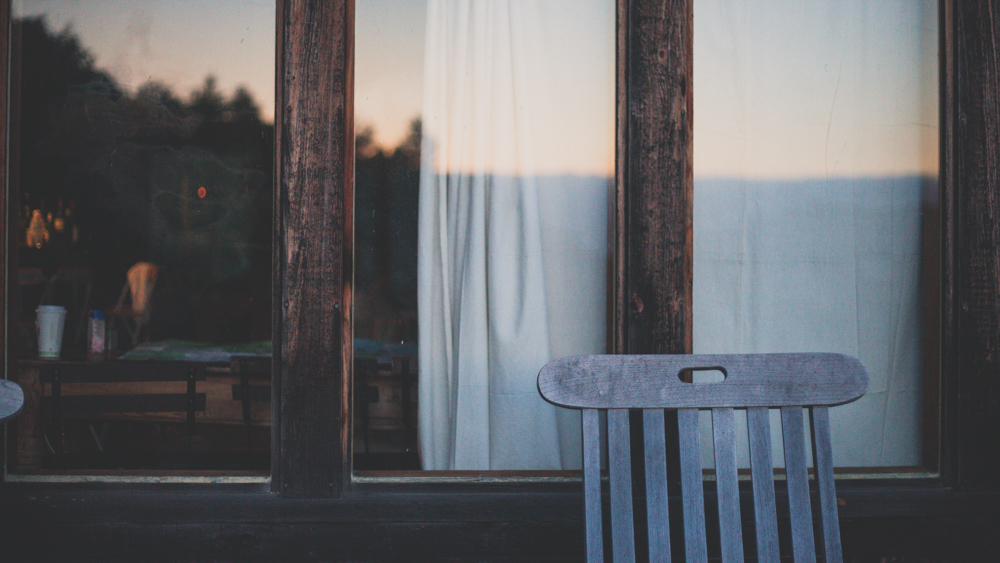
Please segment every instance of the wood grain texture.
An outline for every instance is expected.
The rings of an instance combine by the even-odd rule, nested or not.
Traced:
[[[632,497],[631,453],[629,423],[629,414],[627,410],[616,409],[608,411],[608,435],[610,499],[612,534],[612,550],[615,563],[629,563],[635,561],[635,542]]]
[[[737,471],[735,417],[733,409],[729,408],[711,409],[715,460],[717,500],[719,516],[720,546],[723,563],[736,563],[744,560],[743,541],[740,513],[739,485]]]
[[[603,536],[603,523],[600,468],[601,462],[600,419],[598,410],[588,409],[583,411],[582,416],[584,483],[585,527],[587,563],[602,563],[604,559]]]
[[[829,411],[827,407],[815,407],[810,410],[814,466],[819,495],[822,549],[827,563],[843,563],[843,558],[833,468],[833,454],[831,441]]]
[[[659,409],[643,410],[643,427],[646,501],[649,554],[649,561],[667,563],[671,561],[669,512],[664,417],[664,412]]]
[[[771,456],[770,422],[768,409],[761,407],[747,409],[750,459],[753,493],[754,518],[756,532],[758,561],[765,563],[779,563],[779,549],[777,523],[777,514],[773,476],[773,464]]]
[[[707,561],[707,544],[705,520],[705,510],[700,453],[700,439],[698,427],[698,411],[694,409],[680,409],[677,413],[679,436],[681,483],[685,556],[686,562],[698,562]]]
[[[954,32],[946,35],[946,60],[954,64],[952,79],[946,82],[945,94],[946,110],[955,113],[946,124],[946,143],[943,158],[945,177],[953,193],[946,225],[953,232],[945,242],[945,256],[952,268],[952,296],[946,293],[945,334],[944,410],[945,470],[950,480],[962,490],[1000,490],[1000,442],[983,433],[983,429],[1000,427],[1000,291],[1000,167],[1000,8],[994,0],[974,0],[951,3],[945,8]]]
[[[620,353],[684,353],[691,349],[691,314],[693,146],[692,141],[692,0],[627,0],[619,3],[619,25],[617,193],[616,214],[619,222],[616,239],[614,352]]]
[[[345,270],[349,272],[349,255],[346,250],[347,204],[352,137],[349,106],[351,22],[348,1],[286,0],[282,7],[282,85],[279,115],[281,133],[279,183],[282,235],[281,296],[276,302],[281,303],[280,416],[280,453],[276,477],[283,495],[299,498],[339,496],[344,486],[345,429],[349,419],[344,417],[344,339],[350,335],[344,329]]]
[[[788,498],[791,526],[793,555],[795,562],[816,562],[815,544],[811,506],[806,463],[806,458],[803,409],[799,407],[782,407],[781,411],[782,429]]]
[[[851,401],[862,395],[867,388],[867,371],[857,359],[839,354],[749,354],[745,355],[610,355],[576,356],[554,360],[544,366],[538,375],[538,387],[543,397],[552,404],[572,408],[688,408],[806,405],[832,405]],[[679,374],[684,368],[717,367],[726,373],[725,380],[719,383],[693,384],[680,381]]]

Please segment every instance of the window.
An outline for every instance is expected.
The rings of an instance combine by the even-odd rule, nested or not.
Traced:
[[[374,0],[357,5],[356,121],[354,318],[355,358],[354,468],[361,469],[490,470],[552,470],[580,468],[579,414],[547,404],[538,395],[535,379],[540,366],[553,357],[606,351],[608,205],[613,173],[614,104],[613,5],[609,0],[511,3],[411,2],[402,10],[389,2]]]
[[[940,233],[937,2],[764,2],[737,0],[694,3],[694,84],[693,351],[698,352],[830,351],[859,356],[871,374],[868,392],[858,401],[831,411],[836,464],[841,467],[937,467],[938,408],[930,401],[938,384],[940,281]]]
[[[273,496],[259,486],[156,487],[127,484],[94,486],[6,482],[0,489],[0,540],[14,559],[73,559],[84,553],[101,560],[134,560],[136,545],[167,559],[238,559],[327,557],[334,560],[460,559],[553,561],[582,555],[579,485],[482,482],[393,486],[352,481],[344,452],[349,383],[342,378],[349,368],[350,284],[351,215],[343,213],[342,198],[353,159],[350,82],[351,3],[288,0],[279,5],[278,42],[278,191],[276,202],[275,340],[276,344],[275,421]],[[846,557],[875,560],[919,554],[922,558],[984,560],[983,547],[995,552],[993,497],[984,492],[997,489],[997,445],[983,434],[998,422],[995,382],[997,341],[995,222],[991,170],[1000,150],[991,133],[997,119],[992,22],[987,1],[942,4],[942,195],[944,244],[941,477],[918,482],[892,480],[838,484]],[[691,302],[682,277],[664,278],[663,270],[684,271],[686,228],[665,219],[685,211],[685,141],[691,133],[684,91],[691,91],[684,5],[637,1],[619,5],[619,151],[618,186],[630,185],[615,213],[624,233],[615,242],[623,261],[615,268],[612,312],[616,351],[666,352],[684,349]],[[313,498],[303,504],[288,499]]]
[[[239,371],[240,365],[268,364],[271,351],[271,233],[274,138],[273,111],[274,3],[171,6],[160,1],[114,8],[105,2],[56,3],[22,0],[13,13],[11,155],[8,194],[10,283],[8,369],[28,392],[29,400],[18,427],[16,466],[19,472],[222,470],[266,477],[270,456],[268,369],[260,375]]]
[[[937,201],[937,114],[936,3],[792,7],[790,3],[732,1],[695,3],[694,176],[693,210],[693,272],[673,263],[664,275],[694,277],[688,324],[695,352],[835,351],[860,356],[872,372],[872,388],[862,401],[834,412],[838,466],[935,466],[937,407],[921,405],[921,386],[937,387],[935,335],[939,265]],[[601,84],[583,84],[584,74],[558,78],[566,91],[521,80],[511,36],[540,59],[553,44],[566,45],[589,67],[601,67],[598,35],[585,25],[586,37],[561,38],[559,26],[539,17],[549,42],[535,42],[514,16],[507,20],[486,8],[466,13],[446,1],[395,12],[373,1],[358,7],[357,147],[355,193],[355,468],[575,468],[530,457],[531,443],[517,439],[520,461],[502,465],[503,424],[476,418],[481,412],[504,412],[504,403],[490,396],[477,402],[466,397],[481,394],[475,382],[493,382],[520,368],[529,379],[549,354],[519,341],[515,351],[522,364],[511,370],[491,332],[465,328],[479,323],[471,263],[493,275],[491,253],[508,254],[502,235],[483,234],[487,251],[477,255],[476,210],[477,178],[489,189],[493,177],[475,170],[462,159],[503,160],[504,124],[516,122],[517,112],[507,113],[495,87],[471,95],[480,84],[535,85],[533,121],[557,113],[544,102],[556,99],[575,116],[600,116],[600,103],[584,110],[578,93],[600,91]],[[584,245],[607,224],[600,176],[593,192],[558,178],[568,196],[545,208],[545,198],[555,191],[537,176],[544,287],[550,313],[526,324],[581,333],[584,326],[601,329],[599,300],[604,299],[602,238],[589,260],[597,267],[584,271],[546,247],[545,220],[557,225],[550,229]],[[573,117],[552,128],[569,134],[532,144],[536,167],[558,169],[561,144],[600,136],[580,133]],[[551,343],[552,356],[604,352],[602,334],[579,347],[558,345],[559,337],[541,330],[528,341]],[[485,318],[492,319],[533,296],[492,300],[490,282],[483,282]],[[530,404],[511,408],[524,423],[515,436],[545,434]],[[595,3],[575,10],[605,22],[608,6]],[[511,206],[487,221],[519,223],[525,219]],[[599,160],[580,142],[568,150],[589,164]],[[533,281],[529,262],[500,269]],[[583,296],[588,298],[551,305],[562,293]],[[558,453],[559,445],[551,441],[538,449]],[[580,433],[562,420],[573,443]],[[488,25],[511,28],[490,35]],[[681,223],[683,215],[667,215],[664,220]],[[482,37],[503,38],[494,45]]]

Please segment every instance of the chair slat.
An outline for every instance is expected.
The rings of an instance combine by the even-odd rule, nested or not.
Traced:
[[[671,563],[670,547],[669,514],[665,441],[664,412],[658,409],[643,410],[647,514],[649,549],[649,561],[655,562]]]
[[[702,472],[700,456],[700,439],[698,425],[698,409],[681,409],[677,411],[679,435],[684,536],[686,559],[687,563],[695,563],[707,561],[707,543],[705,527],[704,498],[702,484]]]
[[[799,407],[782,407],[781,410],[785,465],[791,522],[793,551],[793,558],[796,563],[815,563],[816,557],[806,463],[803,408]]]
[[[631,458],[629,428],[629,411],[624,409],[614,409],[607,411],[611,506],[612,544],[614,563],[631,563],[635,562],[634,530],[631,483]]]
[[[811,411],[811,426],[813,437],[813,449],[815,470],[819,493],[821,521],[823,534],[822,539],[825,556],[827,563],[842,563],[843,559],[841,543],[833,469],[832,448],[828,407],[813,407]]]
[[[769,409],[761,407],[747,409],[751,471],[752,477],[754,510],[755,516],[758,560],[762,563],[779,563],[779,555],[776,508],[771,451]]]
[[[585,502],[587,563],[603,563],[604,557],[603,547],[602,510],[600,465],[601,459],[599,411],[594,409],[584,409],[582,413],[583,453]]]
[[[735,420],[734,411],[730,408],[712,409],[717,496],[719,515],[721,555],[723,563],[743,562],[742,530],[740,517],[739,490],[737,470]]]

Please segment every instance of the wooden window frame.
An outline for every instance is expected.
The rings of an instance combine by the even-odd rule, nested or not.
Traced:
[[[271,484],[0,483],[0,551],[16,560],[135,559],[140,549],[161,558],[201,560],[294,558],[332,560],[578,560],[584,551],[580,482],[489,479],[380,483],[353,481],[350,466],[350,415],[353,129],[353,0],[278,0],[274,308],[273,462]],[[845,555],[860,558],[906,555],[959,559],[999,551],[1000,445],[990,431],[1000,427],[1000,254],[1000,46],[1000,27],[987,0],[941,0],[942,355],[940,475],[934,478],[859,480],[838,483]],[[614,351],[635,353],[681,352],[690,349],[691,241],[691,0],[618,0],[617,230],[613,298]],[[0,5],[0,70],[8,81],[9,0]],[[7,130],[7,89],[0,90],[0,124]],[[0,165],[7,176],[7,136],[0,138]]]

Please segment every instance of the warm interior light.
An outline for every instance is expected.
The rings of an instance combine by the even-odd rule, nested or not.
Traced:
[[[197,193],[199,198],[203,198],[207,195],[207,191],[205,187],[199,187]]]

